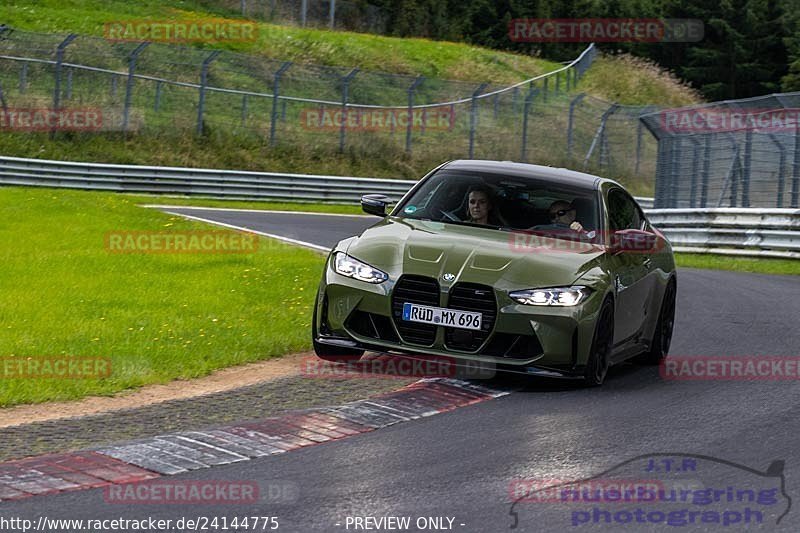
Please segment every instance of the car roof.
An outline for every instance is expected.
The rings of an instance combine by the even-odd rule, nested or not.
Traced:
[[[441,169],[469,171],[519,177],[525,177],[545,179],[560,184],[596,189],[604,182],[610,182],[619,185],[612,180],[585,173],[562,168],[508,161],[480,160],[454,160],[443,165]]]

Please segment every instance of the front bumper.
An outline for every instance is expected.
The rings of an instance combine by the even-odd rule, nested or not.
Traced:
[[[424,361],[431,361],[431,355],[446,358],[455,367],[465,371],[462,375],[467,378],[478,379],[488,379],[493,378],[496,372],[522,374],[534,376],[561,379],[583,379],[582,367],[567,370],[544,367],[536,364],[512,365],[505,363],[498,359],[492,360],[486,356],[475,359],[464,357],[459,354],[451,352],[436,352],[429,350],[421,352],[409,347],[392,348],[372,343],[366,343],[352,339],[332,336],[316,336],[315,341],[320,344],[356,350],[364,350],[382,355],[395,356],[410,359],[418,359]]]
[[[476,349],[453,348],[453,335],[448,336],[444,326],[435,326],[430,342],[410,341],[397,326],[400,320],[393,305],[394,288],[399,280],[395,279],[379,284],[369,284],[341,276],[326,268],[317,298],[317,321],[313,328],[315,341],[321,344],[406,356],[424,355],[448,357],[467,365],[489,365],[498,370],[543,376],[564,378],[581,376],[589,354],[596,320],[603,294],[595,293],[577,307],[546,307],[522,305],[511,299],[507,292],[531,287],[486,287],[494,297],[496,315],[490,330]],[[457,284],[474,285],[464,279],[452,286],[442,287],[437,297],[439,307],[449,307],[450,296]]]

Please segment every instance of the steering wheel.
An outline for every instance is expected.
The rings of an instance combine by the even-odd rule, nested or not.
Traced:
[[[442,209],[437,209],[437,210],[443,217],[455,222],[461,222],[461,220],[450,212],[446,211]]]

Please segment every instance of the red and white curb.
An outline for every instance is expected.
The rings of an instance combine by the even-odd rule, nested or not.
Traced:
[[[312,409],[257,421],[226,426],[208,430],[162,435],[95,450],[40,456],[0,464],[0,501],[13,500],[39,495],[101,487],[114,484],[133,483],[169,475],[283,453],[304,447],[340,439],[407,421],[437,414],[506,395],[511,392],[450,378],[434,378],[421,380],[396,391],[334,407]]]

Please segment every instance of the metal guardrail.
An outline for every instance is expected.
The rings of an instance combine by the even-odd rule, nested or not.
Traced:
[[[352,202],[359,200],[362,194],[382,193],[399,198],[417,182],[402,180],[240,171],[86,163],[4,157],[0,157],[0,185],[38,186],[153,194],[175,194],[220,199],[246,199],[250,200]]]
[[[736,208],[712,208],[710,209],[651,209],[647,211],[649,220],[662,231],[670,240],[675,251],[681,252],[790,258],[800,258],[800,209],[758,209]]]
[[[133,193],[185,195],[199,198],[326,202],[355,202],[365,193],[385,193],[396,201],[414,185],[416,181],[385,179],[241,171],[87,163],[4,157],[0,157],[0,185],[53,187]],[[637,197],[638,201],[646,211],[651,221],[664,232],[673,244],[676,251],[791,258],[800,258],[800,209],[756,209],[734,208],[699,209],[652,209],[653,199]]]

